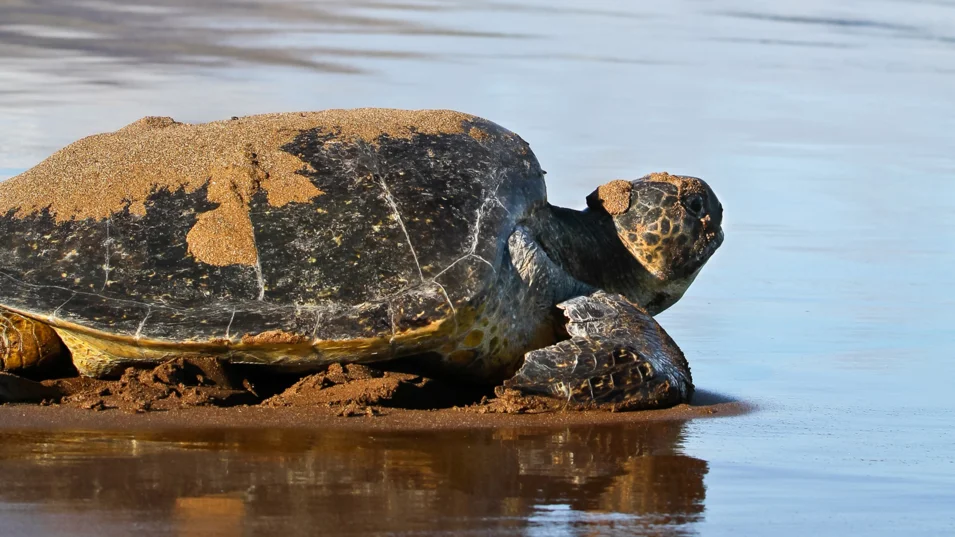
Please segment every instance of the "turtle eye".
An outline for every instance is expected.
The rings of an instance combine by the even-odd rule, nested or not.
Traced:
[[[693,194],[684,201],[684,206],[690,214],[696,217],[702,217],[704,210],[704,204],[702,196],[698,194]]]

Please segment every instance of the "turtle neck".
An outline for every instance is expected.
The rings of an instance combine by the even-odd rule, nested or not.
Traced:
[[[659,296],[664,283],[656,279],[632,256],[618,237],[613,218],[607,213],[587,209],[580,211],[548,204],[536,213],[530,227],[537,241],[552,260],[577,280],[594,287],[613,293],[618,293],[656,313],[662,309],[654,305],[660,301]]]

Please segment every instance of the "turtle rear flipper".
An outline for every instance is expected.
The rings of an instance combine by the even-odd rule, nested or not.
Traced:
[[[52,328],[47,325],[9,311],[0,309],[0,371],[17,373],[33,371],[48,372],[65,361],[63,345]]]
[[[527,353],[522,368],[503,385],[530,395],[543,395],[566,400],[569,406],[583,408],[608,407],[620,410],[662,408],[688,402],[694,392],[689,368],[682,352],[656,321],[644,310],[620,296],[599,291],[590,295],[577,297],[557,305],[569,320],[566,327],[571,339]]]

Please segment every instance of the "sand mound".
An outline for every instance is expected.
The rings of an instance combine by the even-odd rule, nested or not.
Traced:
[[[281,375],[259,367],[233,365],[213,358],[175,358],[148,370],[128,368],[119,379],[105,380],[75,376],[67,378],[37,381],[6,373],[0,373],[0,403],[29,403],[75,409],[104,410],[116,409],[129,413],[163,412],[187,410],[201,407],[214,408],[236,407],[308,412],[316,416],[378,416],[424,411],[434,416],[442,414],[570,414],[562,411],[621,410],[612,406],[597,408],[569,408],[565,402],[545,397],[528,396],[514,390],[469,385],[458,382],[433,379],[410,373],[381,370],[358,364],[335,364],[320,372],[303,376]],[[689,417],[708,414],[707,409],[726,401],[695,401]]]
[[[487,406],[489,390],[482,387],[466,387],[406,373],[384,371],[356,364],[346,365],[334,364],[324,371],[302,377],[279,375],[253,367],[237,367],[212,358],[176,358],[149,370],[129,368],[116,380],[92,379],[78,376],[37,382],[10,374],[0,373],[0,402],[33,403],[99,410],[116,409],[132,412],[160,411],[205,406],[229,407],[239,405],[261,405],[267,407],[319,407],[331,409],[341,415],[377,415],[385,408],[419,409],[424,410],[485,405],[485,411],[501,411]]]

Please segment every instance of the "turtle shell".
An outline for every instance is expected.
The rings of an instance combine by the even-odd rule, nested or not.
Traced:
[[[167,118],[146,118],[116,132],[82,139],[0,186],[0,306],[63,328],[142,344],[207,344],[233,346],[351,340],[396,340],[467,310],[494,292],[495,277],[506,254],[506,241],[516,222],[545,202],[543,175],[529,146],[513,133],[489,121],[456,112],[362,109],[254,116],[197,125],[179,123]]]

